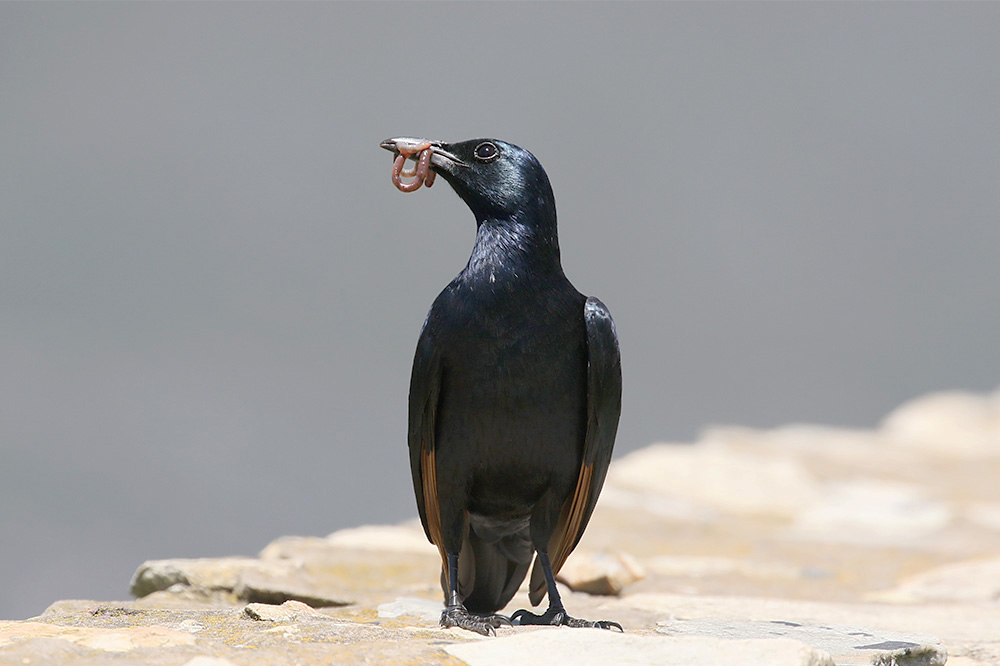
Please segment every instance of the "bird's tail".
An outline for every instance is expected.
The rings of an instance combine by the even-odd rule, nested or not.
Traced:
[[[531,560],[531,550],[528,544],[526,555],[524,546],[517,537],[509,537],[496,542],[488,542],[479,537],[473,530],[468,530],[459,558],[459,592],[465,606],[471,613],[493,613],[505,607],[516,593],[521,583],[526,577]],[[447,592],[447,572],[442,570],[442,588]]]

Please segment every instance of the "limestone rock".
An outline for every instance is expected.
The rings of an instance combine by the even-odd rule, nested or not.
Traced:
[[[873,658],[872,662],[873,666],[944,666],[948,660],[947,652],[938,646],[923,645],[914,647],[904,647],[881,654]]]
[[[773,429],[714,428],[693,445],[657,445],[616,460],[580,547],[566,564],[561,578],[587,590],[572,569],[595,565],[588,552],[614,567],[639,568],[608,553],[627,550],[647,577],[611,598],[561,588],[566,608],[574,617],[620,621],[627,633],[535,627],[501,627],[494,639],[440,626],[440,558],[417,522],[342,530],[327,537],[283,537],[264,547],[259,557],[153,561],[143,564],[132,579],[137,601],[61,600],[33,620],[0,623],[0,666],[51,663],[67,666],[229,666],[236,664],[408,663],[416,666],[503,663],[566,663],[829,664],[828,654],[840,666],[941,664],[948,656],[948,666],[995,666],[1000,661],[1000,457],[996,453],[996,396],[945,395],[914,401],[891,415],[880,429],[865,431],[799,425]],[[529,606],[523,586],[502,613]],[[617,589],[605,571],[600,591]]]
[[[1000,602],[1000,558],[982,560],[973,560],[944,565],[908,578],[895,588],[870,594],[869,598],[873,600],[900,603],[911,603],[925,601]]]
[[[290,600],[278,605],[258,603],[250,603],[243,610],[243,614],[252,620],[274,622],[292,622],[302,619],[330,619],[316,611],[308,605],[298,601]]]
[[[381,526],[370,525],[340,530],[329,535],[326,540],[330,545],[343,548],[369,549],[381,551],[408,552],[426,554],[437,554],[437,548],[428,541],[418,522],[401,525]]]
[[[314,607],[348,605],[350,601],[316,583],[297,560],[235,558],[157,560],[144,562],[134,574],[130,587],[134,596],[143,597],[158,591],[169,590],[177,594],[209,595],[213,592],[232,592],[240,601],[279,604],[289,600],[297,600]]]
[[[767,562],[755,562],[734,558],[706,556],[677,556],[663,555],[645,560],[645,567],[648,571],[664,576],[695,578],[714,576],[735,575],[758,579],[782,579],[793,580],[802,577],[802,569],[785,565]]]
[[[307,561],[327,559],[333,553],[344,550],[355,550],[437,556],[437,548],[429,543],[418,521],[411,521],[398,525],[367,525],[339,530],[324,538],[312,537],[284,537],[277,539],[262,550],[259,557],[265,560],[292,559]]]
[[[627,455],[613,463],[608,474],[608,484],[615,488],[652,492],[668,497],[677,496],[713,510],[729,514],[791,516],[803,505],[814,503],[819,497],[820,489],[815,479],[796,460],[777,458],[770,459],[731,450],[721,446],[696,446],[656,444]]]
[[[71,641],[59,638],[35,637],[17,635],[13,640],[8,639],[4,642],[2,629],[0,629],[0,664],[12,666],[39,664],[82,664],[88,661],[92,663],[97,652],[93,649],[82,647]],[[121,657],[119,653],[113,653],[115,657]]]
[[[997,663],[1000,663],[1000,650],[989,662],[980,659],[976,659],[964,656],[949,657],[946,666],[996,666]]]
[[[786,453],[829,456],[834,459],[858,460],[871,454],[871,449],[880,443],[878,434],[874,431],[810,424],[791,424],[769,429],[763,429],[733,426],[710,426],[703,431],[698,446],[706,445],[748,452],[766,450]]]
[[[162,648],[192,645],[195,639],[188,633],[176,631],[163,626],[141,626],[106,628],[100,627],[81,627],[63,626],[40,622],[0,622],[0,647],[19,641],[38,638],[47,639],[56,639],[103,652],[127,652],[141,648]]]
[[[882,433],[890,441],[898,445],[917,448],[948,456],[1000,456],[1000,391],[985,395],[954,391],[933,394],[919,398],[903,405],[887,416],[882,425]]]
[[[644,578],[646,574],[642,565],[633,557],[623,552],[610,553],[605,551],[597,552],[576,551],[567,559],[556,579],[566,584],[574,591],[598,595],[618,596],[626,586]]]
[[[439,621],[443,610],[443,604],[439,601],[431,601],[423,599],[408,597],[401,597],[392,602],[382,604],[377,607],[377,613],[379,618],[397,618],[403,616],[412,616],[428,622]]]
[[[1000,502],[973,502],[964,507],[963,517],[973,523],[991,530],[1000,531]]]
[[[165,590],[175,585],[204,590],[232,590],[239,584],[241,577],[252,571],[279,577],[291,575],[299,569],[299,564],[292,562],[264,562],[255,558],[229,557],[231,558],[211,558],[156,560],[144,562],[134,574],[130,583],[130,590],[135,597],[142,597],[159,590]]]
[[[542,628],[496,639],[448,645],[444,649],[470,666],[551,666],[555,654],[559,655],[558,662],[578,666],[603,666],[607,664],[674,666],[745,666],[749,664],[767,664],[771,666],[835,666],[829,656],[802,643],[786,639],[728,640],[706,637],[659,637],[619,633],[596,629],[579,629],[571,631],[557,628]]]
[[[604,605],[604,612],[610,616],[620,616],[628,609],[642,609],[650,613],[671,618],[660,622],[688,621],[700,623],[738,626],[747,623],[795,623],[805,627],[861,627],[866,633],[873,634],[877,640],[857,645],[866,645],[898,639],[913,644],[941,645],[957,655],[966,655],[990,663],[983,655],[1000,657],[1000,638],[996,629],[1000,624],[1000,604],[942,602],[937,604],[907,605],[891,605],[880,603],[836,603],[758,597],[694,596],[673,594],[641,593],[610,601]],[[714,633],[697,624],[691,624],[698,633]]]
[[[237,666],[232,662],[225,659],[207,656],[197,656],[184,664],[183,666]]]
[[[240,600],[254,603],[271,604],[282,604],[288,601],[297,601],[315,608],[350,605],[351,601],[341,597],[331,590],[325,590],[306,574],[300,571],[289,572],[284,575],[278,575],[274,572],[266,570],[246,569],[240,575],[233,591]]]
[[[869,478],[830,483],[825,497],[800,511],[795,524],[796,533],[832,541],[880,541],[897,542],[902,539],[923,536],[945,527],[951,519],[951,510],[943,502],[931,500],[915,485]]]
[[[829,624],[817,624],[788,620],[749,620],[737,617],[714,617],[708,618],[660,621],[658,631],[672,636],[687,635],[698,635],[730,640],[745,640],[781,637],[801,642],[831,655],[838,666],[869,664],[876,660],[883,660],[878,663],[920,666],[917,655],[943,655],[941,662],[942,666],[947,653],[937,645],[938,639],[933,636],[911,633],[889,632],[866,627]]]

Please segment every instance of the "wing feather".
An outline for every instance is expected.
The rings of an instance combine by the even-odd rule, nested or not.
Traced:
[[[599,299],[590,296],[584,307],[587,338],[588,367],[587,374],[587,423],[581,468],[574,493],[564,506],[557,526],[549,543],[549,557],[554,573],[558,572],[580,540],[596,505],[610,462],[620,414],[622,385],[620,353],[615,327],[609,311]],[[539,604],[546,591],[544,577],[540,567],[533,568],[529,598],[533,605]]]
[[[426,320],[417,345],[411,376],[408,406],[408,442],[411,471],[419,516],[428,540],[437,546],[444,562],[445,557],[443,546],[437,490],[434,437],[436,428],[436,416],[441,383],[441,364]]]

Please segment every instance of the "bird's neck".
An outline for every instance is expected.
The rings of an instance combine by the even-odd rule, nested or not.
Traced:
[[[554,211],[549,216],[532,216],[529,223],[516,218],[477,218],[477,234],[474,247],[465,271],[470,276],[487,276],[492,280],[506,276],[515,277],[520,276],[562,274]]]

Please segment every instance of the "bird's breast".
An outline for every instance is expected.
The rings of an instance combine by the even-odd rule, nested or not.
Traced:
[[[535,500],[551,483],[563,484],[575,478],[582,453],[586,419],[586,345],[582,307],[556,299],[524,300],[515,305],[454,310],[449,325],[438,330],[442,369],[436,432],[438,464],[467,479],[479,503],[497,508],[509,500],[520,506]]]

